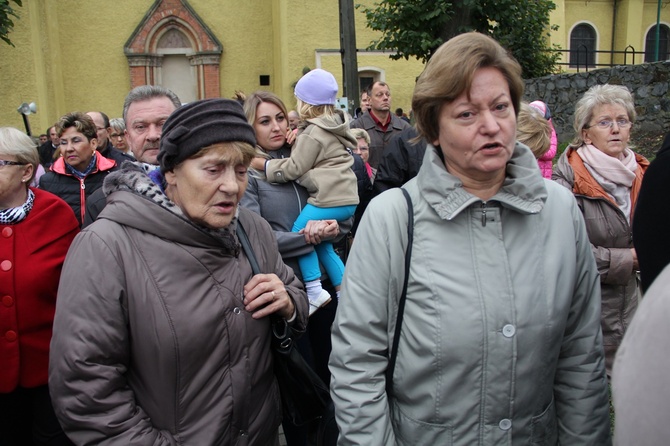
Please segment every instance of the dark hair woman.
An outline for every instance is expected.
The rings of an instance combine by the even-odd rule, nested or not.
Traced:
[[[97,145],[97,129],[91,118],[86,114],[75,112],[63,116],[56,124],[56,130],[60,139],[60,157],[54,162],[49,171],[40,178],[40,187],[62,198],[71,207],[81,226],[84,220],[87,197],[101,187],[104,179],[116,165],[115,161],[106,158],[96,151]]]

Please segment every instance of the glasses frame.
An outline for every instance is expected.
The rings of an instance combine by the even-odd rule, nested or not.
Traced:
[[[594,124],[589,124],[585,126],[585,129],[589,129],[595,127],[604,130],[612,129],[615,122],[619,128],[628,128],[632,125],[632,121],[625,119],[618,119],[614,120],[604,119]],[[609,125],[601,125],[605,123],[609,123]]]
[[[0,167],[5,167],[3,166],[11,165],[22,166],[28,164],[26,163],[20,163],[22,162],[4,160],[0,159]]]

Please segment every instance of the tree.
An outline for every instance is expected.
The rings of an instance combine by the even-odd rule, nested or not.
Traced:
[[[368,28],[382,32],[382,37],[372,42],[368,49],[396,51],[389,57],[396,59],[414,57],[425,62],[442,43],[458,34],[474,30],[488,34],[499,42],[511,52],[520,64],[525,78],[540,77],[554,72],[559,53],[551,51],[548,45],[549,29],[556,30],[556,26],[550,28],[549,13],[557,6],[550,0],[464,0],[453,2],[446,0],[383,0],[370,8],[357,5],[366,15]]]
[[[19,17],[14,10],[10,4],[11,1],[20,7],[22,6],[22,0],[4,0],[0,0],[0,38],[9,45],[14,46],[10,40],[8,35],[13,29],[14,24],[11,18],[12,16],[18,19]]]

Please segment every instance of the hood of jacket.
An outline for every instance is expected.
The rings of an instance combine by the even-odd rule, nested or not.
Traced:
[[[349,122],[349,118],[340,110],[335,110],[335,114],[332,118],[323,116],[322,117],[307,119],[308,123],[313,124],[327,131],[337,137],[340,142],[347,148],[353,148],[357,146],[357,140],[350,131]]]
[[[119,170],[108,175],[103,185],[103,191],[107,197],[107,204],[98,218],[104,218],[183,245],[202,247],[220,246],[227,254],[238,256],[240,249],[235,232],[237,221],[237,213],[228,227],[217,230],[199,226],[187,218],[178,206],[167,197],[160,186],[149,177],[141,166],[128,162]]]
[[[507,164],[505,179],[500,189],[488,202],[498,202],[503,206],[525,214],[535,214],[541,211],[547,198],[547,191],[535,158],[529,148],[522,144],[517,142],[510,159]],[[482,200],[464,189],[461,180],[448,172],[437,148],[429,144],[426,151],[421,169],[417,177],[417,181],[421,190],[425,192],[425,199],[441,218],[448,220],[455,218],[458,214],[469,206]]]

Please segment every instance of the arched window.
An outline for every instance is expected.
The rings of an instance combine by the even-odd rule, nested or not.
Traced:
[[[596,33],[594,28],[590,25],[582,23],[574,27],[570,36],[570,59],[569,63],[571,68],[590,67],[595,67],[596,52]]]
[[[659,31],[659,45],[658,60],[660,61],[670,59],[670,47],[669,43],[670,39],[670,29],[667,25],[661,24]],[[655,62],[656,60],[655,56],[656,44],[656,31],[657,27],[655,24],[648,32],[646,36],[645,49],[645,62]]]

